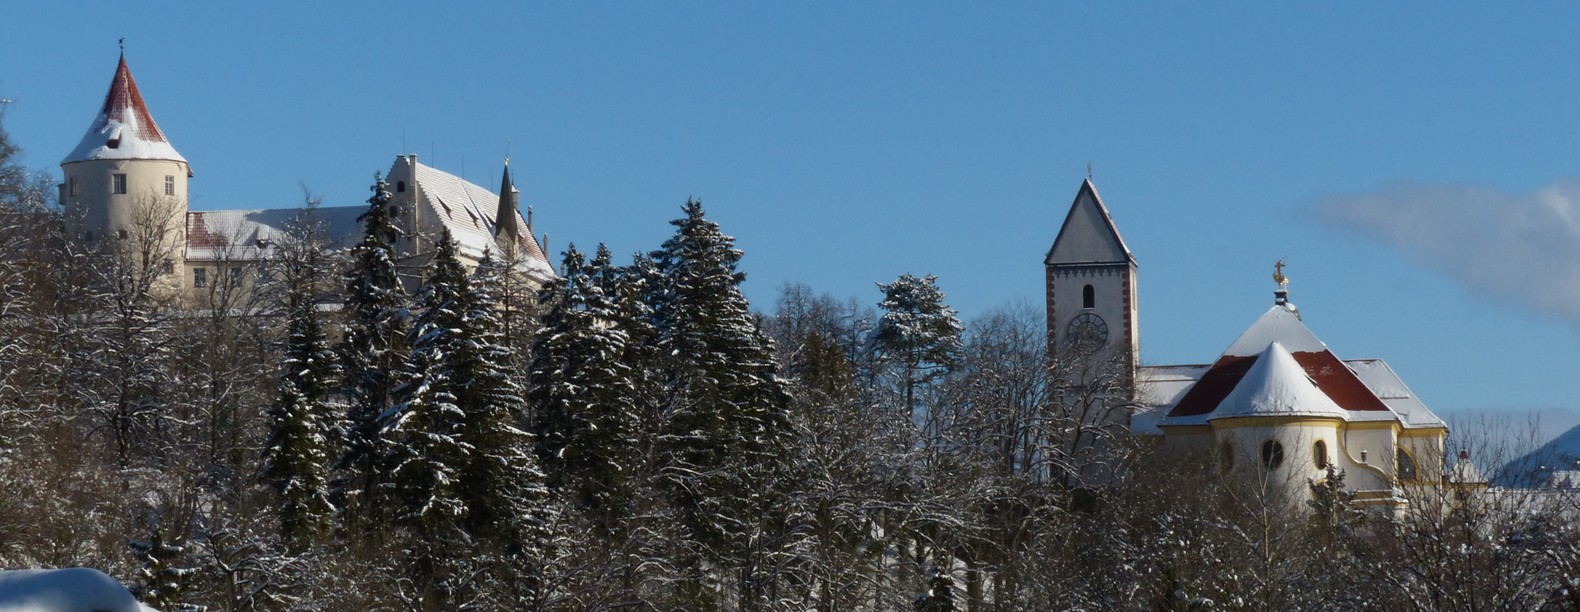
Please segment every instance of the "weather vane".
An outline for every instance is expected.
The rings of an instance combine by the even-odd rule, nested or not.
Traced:
[[[1092,178],[1092,165],[1089,161],[1087,164],[1087,179],[1090,181]]]
[[[1284,258],[1280,258],[1274,265],[1274,270],[1273,279],[1278,285],[1282,286],[1287,285],[1289,278],[1284,275],[1282,271],[1286,264]]]

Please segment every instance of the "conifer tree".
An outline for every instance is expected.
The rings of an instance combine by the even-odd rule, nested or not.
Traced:
[[[879,362],[892,368],[906,410],[915,418],[920,417],[915,395],[917,390],[944,376],[954,365],[962,345],[962,326],[954,311],[948,307],[933,275],[921,277],[905,274],[889,284],[877,284],[885,297],[880,304],[883,314],[871,339],[872,348]]]
[[[463,412],[462,440],[470,452],[462,466],[459,496],[468,509],[466,525],[476,537],[505,544],[507,550],[520,555],[539,555],[550,508],[543,473],[533,452],[534,440],[525,430],[526,400],[522,383],[509,366],[516,361],[504,340],[497,293],[507,270],[488,254],[479,265],[475,283],[468,286],[461,326],[462,334],[453,352],[452,378],[457,387],[457,401]]]
[[[320,296],[326,289],[325,239],[322,225],[316,218],[318,200],[309,196],[303,217],[289,227],[289,235],[275,245],[264,264],[269,282],[255,288],[286,315],[286,336],[277,394],[266,415],[269,434],[263,451],[262,480],[275,490],[282,539],[295,549],[301,550],[328,529],[334,510],[330,497],[330,472],[337,454],[335,425],[340,407],[335,400],[341,367],[330,345],[319,314]]]
[[[380,416],[386,464],[389,468],[400,521],[425,535],[437,534],[458,523],[466,508],[456,494],[459,471],[468,451],[460,436],[464,415],[457,399],[463,382],[456,380],[456,352],[465,341],[464,317],[471,297],[466,273],[457,257],[453,237],[445,230],[429,263],[415,320],[408,333],[411,351],[389,409]]]
[[[711,564],[743,564],[745,553],[735,548],[759,533],[761,512],[774,502],[776,477],[783,472],[789,423],[787,390],[776,374],[772,344],[758,328],[738,287],[745,275],[735,270],[742,254],[715,223],[705,218],[700,202],[688,201],[684,208],[686,216],[672,222],[678,230],[654,255],[661,281],[655,289],[656,346],[665,359],[666,392],[660,446],[664,474],[695,548],[690,552]],[[682,585],[681,605],[706,605],[713,589],[703,582],[710,577],[693,569]],[[741,600],[752,601],[745,591],[758,581],[743,581]]]
[[[341,504],[353,522],[365,519],[376,503],[374,498],[385,467],[380,462],[382,444],[379,417],[392,403],[397,373],[407,356],[406,332],[409,327],[405,296],[396,269],[394,242],[398,236],[388,186],[377,173],[368,211],[361,216],[364,229],[363,239],[352,251],[353,266],[345,275],[346,287],[344,311],[347,317],[345,335],[339,350],[349,403],[346,422],[340,427],[345,443],[345,453],[339,465],[343,472],[337,493],[346,500]]]
[[[279,395],[269,410],[270,435],[265,448],[263,475],[277,493],[282,535],[286,541],[299,548],[323,534],[335,510],[330,500],[329,477],[333,415],[332,388],[338,368],[312,303],[307,302],[291,313],[284,366]]]
[[[621,313],[621,286],[607,248],[601,245],[590,266],[572,244],[564,256],[563,277],[545,293],[552,306],[545,318],[545,328],[537,344],[530,374],[535,382],[530,395],[537,409],[535,427],[540,433],[540,454],[553,478],[550,485],[569,491],[579,506],[601,527],[612,528],[618,522],[634,488],[631,473],[637,458],[639,431],[637,374],[626,353],[633,350],[629,330],[643,323]]]

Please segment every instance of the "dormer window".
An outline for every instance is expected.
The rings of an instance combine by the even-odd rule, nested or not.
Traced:
[[[1083,291],[1083,309],[1090,309],[1095,308],[1095,288],[1089,284],[1084,286]]]
[[[121,141],[118,135],[107,140],[106,145],[109,149],[118,149],[119,145]]]
[[[112,178],[112,194],[127,194],[127,174],[114,174]]]

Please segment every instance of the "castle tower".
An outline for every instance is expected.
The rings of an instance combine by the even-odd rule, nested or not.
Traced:
[[[175,274],[177,283],[181,274],[190,169],[187,161],[173,148],[152,117],[122,55],[102,107],[82,140],[61,163],[64,181],[60,186],[60,198],[66,217],[68,234],[85,246],[109,245],[117,252],[138,257],[133,263]]]
[[[1089,357],[1122,357],[1133,372],[1139,347],[1137,327],[1136,262],[1120,235],[1091,180],[1083,181],[1054,243],[1045,259],[1048,336],[1051,356],[1055,359],[1068,358],[1075,350]]]

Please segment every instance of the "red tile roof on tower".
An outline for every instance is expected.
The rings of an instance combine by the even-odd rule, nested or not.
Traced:
[[[120,60],[100,112],[79,144],[61,163],[67,163],[103,159],[154,159],[187,162],[168,141],[152,117],[123,56]]]

